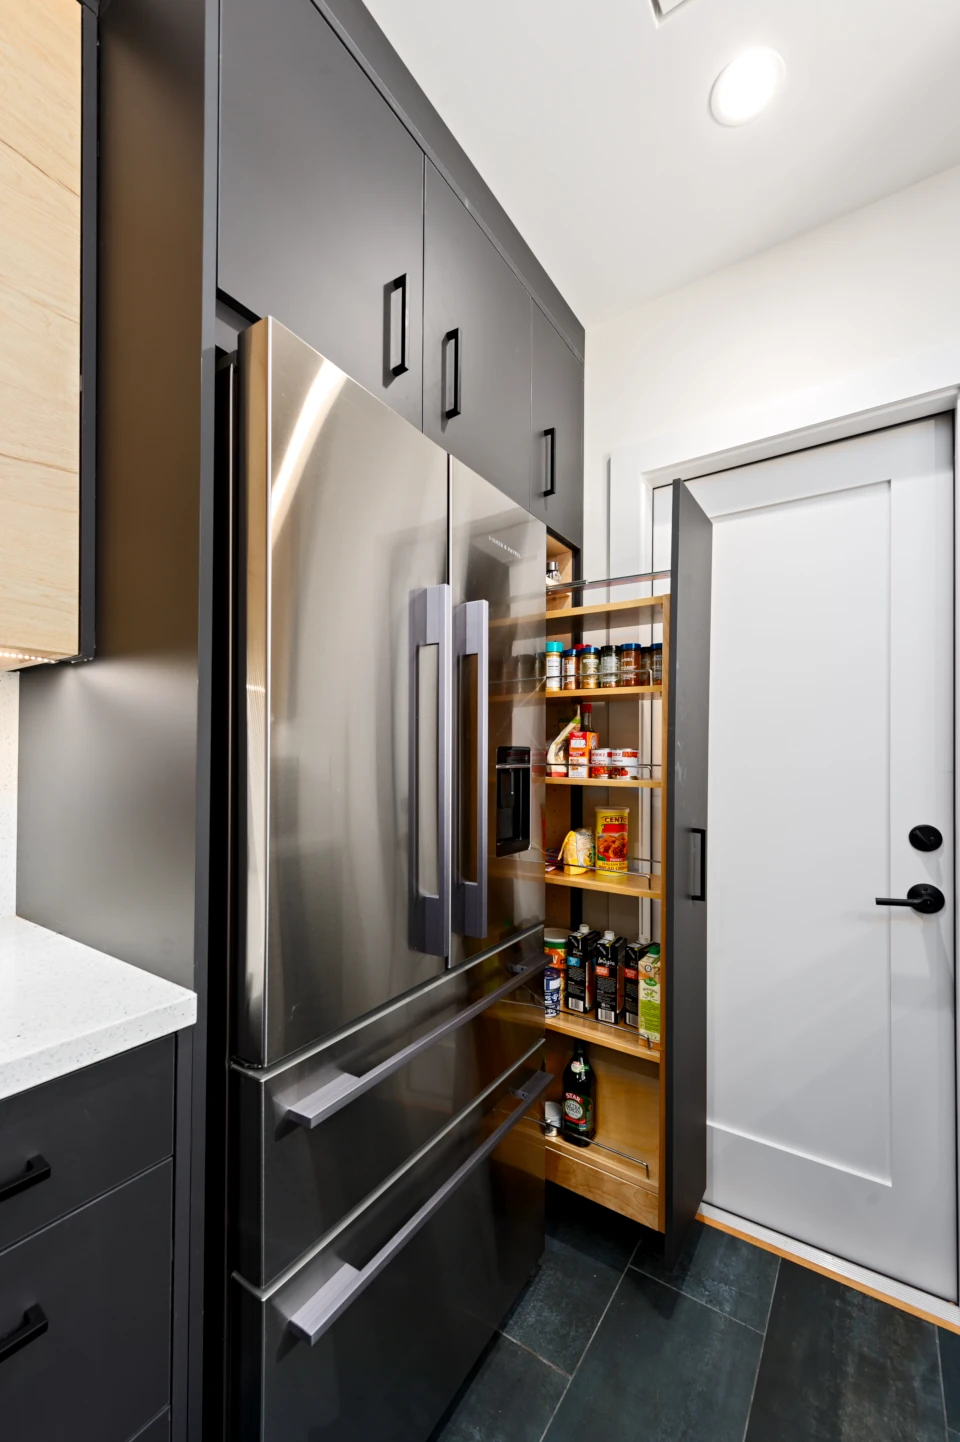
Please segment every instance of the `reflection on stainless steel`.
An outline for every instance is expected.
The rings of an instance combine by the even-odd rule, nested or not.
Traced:
[[[413,947],[410,940],[410,604],[416,591],[446,581],[446,457],[440,450],[276,322],[264,319],[242,335],[246,507],[246,961],[238,1040],[241,1056],[257,1065],[270,1064],[429,978],[444,962]]]

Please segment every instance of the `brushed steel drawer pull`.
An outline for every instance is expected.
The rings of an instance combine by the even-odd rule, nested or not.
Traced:
[[[44,1181],[51,1176],[51,1165],[39,1154],[27,1160],[22,1171],[14,1178],[0,1185],[0,1202]]]
[[[513,1094],[520,1103],[492,1133],[418,1210],[360,1271],[344,1262],[314,1295],[301,1303],[291,1315],[285,1312],[281,1300],[274,1303],[292,1336],[314,1346],[347,1309],[393,1260],[495,1149],[541,1097],[553,1079],[550,1073],[541,1070]]]
[[[533,981],[546,967],[549,957],[545,955],[512,976],[498,988],[433,1029],[360,1077],[347,1073],[339,1073],[326,1079],[320,1087],[295,1101],[286,1094],[279,1094],[274,1101],[279,1123],[296,1125],[311,1131],[351,1102],[364,1094],[450,1034],[491,1008],[525,983]]]

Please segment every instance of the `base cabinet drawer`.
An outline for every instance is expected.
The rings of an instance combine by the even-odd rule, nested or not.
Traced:
[[[168,1158],[173,1152],[174,1038],[167,1037],[0,1101],[0,1251]]]
[[[172,1217],[172,1164],[169,1160],[0,1255],[0,1434],[5,1442],[131,1442],[169,1403],[170,1370]]]

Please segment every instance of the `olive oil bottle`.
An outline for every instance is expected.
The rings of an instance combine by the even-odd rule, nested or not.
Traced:
[[[587,1057],[584,1042],[577,1040],[573,1056],[564,1072],[562,1081],[563,1099],[562,1134],[568,1142],[581,1147],[589,1146],[596,1133],[596,1074]]]

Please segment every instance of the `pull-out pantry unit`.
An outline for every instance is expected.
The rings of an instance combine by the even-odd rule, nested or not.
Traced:
[[[584,922],[597,931],[610,930],[630,942],[641,937],[660,945],[660,1042],[622,1024],[609,1025],[566,1008],[546,1020],[546,1066],[554,1078],[546,1099],[560,1099],[560,1081],[575,1041],[585,1041],[597,1079],[597,1133],[589,1147],[575,1147],[561,1135],[547,1137],[547,1178],[664,1233],[667,1261],[674,1259],[704,1194],[706,1170],[706,872],[709,667],[712,525],[681,481],[674,484],[671,571],[583,584],[572,579],[576,558],[555,540],[548,540],[548,560],[556,563],[561,579],[548,593],[545,636],[569,649],[581,643],[600,647],[630,642],[662,646],[662,679],[643,685],[598,685],[546,691],[547,738],[555,737],[585,703],[593,706],[593,726],[605,746],[638,751],[638,775],[629,779],[546,775],[546,929],[573,932]],[[555,857],[566,833],[581,826],[592,831],[596,808],[621,808],[629,814],[627,871],[568,871]]]

